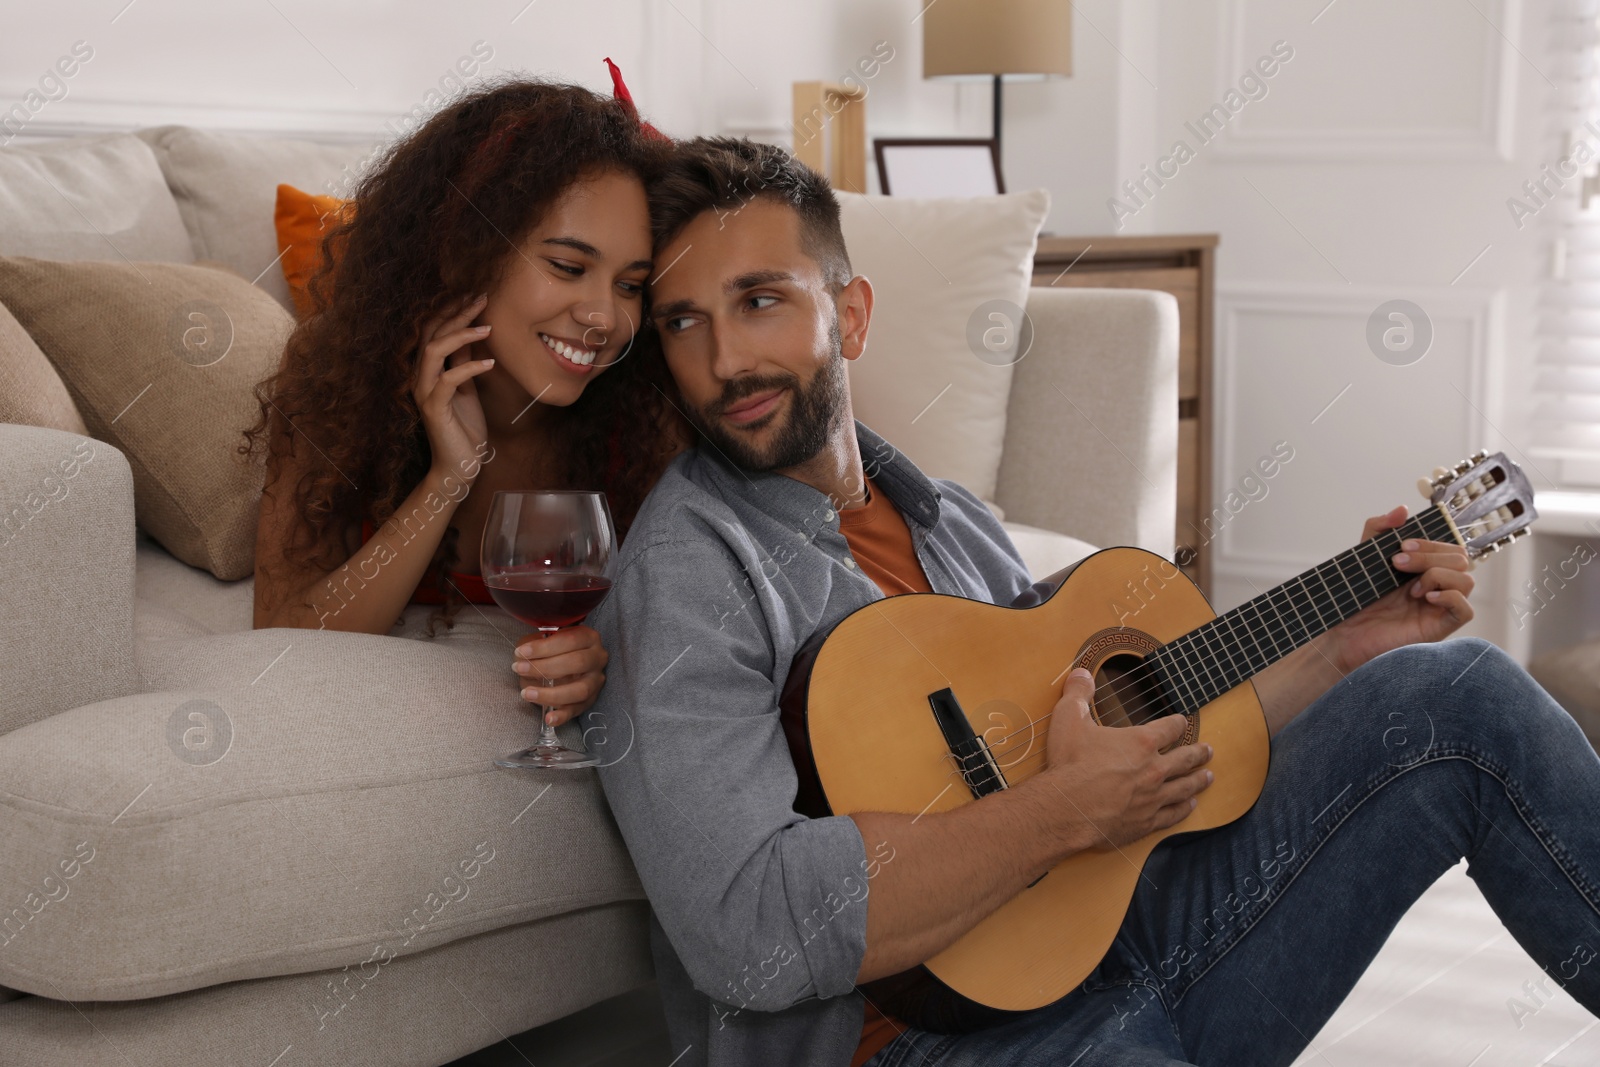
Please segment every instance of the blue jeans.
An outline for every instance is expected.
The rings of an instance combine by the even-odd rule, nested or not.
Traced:
[[[1600,760],[1570,716],[1507,653],[1479,638],[1458,638],[1396,649],[1367,663],[1319,697],[1272,740],[1270,769],[1261,798],[1245,816],[1225,827],[1170,838],[1154,851],[1107,957],[1078,988],[1059,1000],[992,1029],[954,1036],[909,1029],[869,1059],[869,1067],[1208,1065],[1288,1065],[1343,1002],[1411,903],[1461,858],[1492,908],[1532,959],[1589,1011],[1600,1016]]]

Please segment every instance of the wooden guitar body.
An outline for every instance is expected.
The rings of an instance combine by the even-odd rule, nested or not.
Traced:
[[[1030,608],[1013,608],[936,594],[909,594],[876,601],[839,622],[815,657],[805,701],[804,724],[817,776],[833,814],[869,811],[929,814],[976,801],[930,708],[930,695],[949,688],[1010,786],[1042,769],[1046,732],[1067,671],[1081,665],[1095,673],[1098,688],[1150,651],[1216,617],[1203,593],[1171,563],[1146,550],[1107,548],[1079,561],[1048,601]],[[1197,809],[1177,825],[1116,849],[1085,851],[1066,859],[925,964],[934,977],[961,996],[1002,1011],[1030,1010],[1061,998],[1088,975],[1104,955],[1123,920],[1148,853],[1167,835],[1222,826],[1246,812],[1260,794],[1268,768],[1269,737],[1253,686],[1241,685],[1193,713],[1183,743],[1210,742],[1215,783],[1200,794]],[[1108,725],[1125,725],[1130,719],[1109,695],[1095,704],[1096,717]],[[1135,714],[1135,721],[1177,710],[1159,705]]]

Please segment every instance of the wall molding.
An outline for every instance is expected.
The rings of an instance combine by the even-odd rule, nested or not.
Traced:
[[[720,124],[720,132],[728,136],[739,137],[747,137],[755,141],[776,144],[788,148],[792,148],[793,130],[789,123],[778,119],[759,119],[726,118]]]
[[[126,132],[162,125],[186,125],[213,132],[282,137],[342,144],[368,143],[394,138],[395,134],[385,123],[399,123],[404,111],[348,110],[230,106],[74,96],[48,105],[24,125],[12,143]],[[5,87],[0,87],[0,99],[7,99]],[[0,144],[7,136],[0,131]]]
[[[1217,400],[1216,439],[1210,484],[1220,487],[1230,486],[1252,457],[1240,458],[1236,436],[1236,376],[1238,365],[1238,324],[1241,316],[1253,313],[1349,317],[1363,324],[1376,306],[1395,297],[1415,300],[1434,321],[1466,321],[1471,339],[1467,357],[1467,382],[1455,384],[1466,395],[1463,402],[1453,389],[1436,399],[1442,403],[1466,403],[1470,442],[1441,442],[1437,463],[1463,458],[1478,448],[1515,451],[1515,445],[1504,436],[1504,344],[1506,292],[1502,289],[1461,289],[1433,286],[1344,286],[1283,283],[1233,283],[1218,286],[1216,295],[1218,332],[1212,387]],[[1240,550],[1234,543],[1235,523],[1222,526],[1212,545],[1218,574],[1295,573],[1323,561],[1323,556],[1290,551],[1272,553]],[[1405,478],[1424,476],[1428,471],[1396,472]]]
[[[1287,161],[1372,161],[1376,160],[1437,161],[1444,160],[1511,161],[1514,157],[1515,100],[1520,57],[1514,44],[1522,26],[1522,0],[1499,0],[1499,32],[1492,27],[1486,35],[1483,62],[1483,89],[1476,128],[1444,127],[1399,130],[1355,127],[1314,133],[1248,129],[1247,109],[1238,113],[1210,143],[1218,158]],[[1219,7],[1218,58],[1215,73],[1215,90],[1218,103],[1253,59],[1245,47],[1246,0],[1227,0]]]
[[[132,100],[122,96],[86,95],[75,90],[61,100],[49,102],[9,142],[6,130],[0,127],[0,146],[113,133],[126,133],[155,126],[186,125],[211,132],[303,140],[342,145],[367,145],[390,142],[407,134],[402,124],[435,86],[430,80],[441,72],[428,68],[422,75],[415,98],[396,102],[393,108],[338,108],[306,105],[250,106],[196,102],[188,91],[180,98],[151,98]],[[641,49],[638,68],[629,74],[629,84],[637,100],[661,100],[661,60],[651,43],[660,40],[660,0],[637,0],[636,20],[643,27],[646,46]],[[471,79],[519,74],[531,77],[551,77],[550,71],[520,62],[505,67],[506,55],[496,53]],[[38,88],[37,84],[9,77],[0,80],[0,115]],[[679,8],[696,15],[703,0],[678,0]]]

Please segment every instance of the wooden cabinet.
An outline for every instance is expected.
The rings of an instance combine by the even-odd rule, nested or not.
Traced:
[[[1179,317],[1179,364],[1177,509],[1175,562],[1210,596],[1212,591],[1207,517],[1211,506],[1211,363],[1212,355],[1214,252],[1219,240],[1216,235],[1040,237],[1034,265],[1033,285],[1153,289],[1172,293],[1177,300]]]

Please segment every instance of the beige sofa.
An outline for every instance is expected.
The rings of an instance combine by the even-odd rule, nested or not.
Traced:
[[[139,528],[129,461],[115,446],[58,430],[0,423],[0,722],[23,724],[0,735],[0,1064],[50,1066],[333,1063],[424,1066],[442,1063],[650,981],[645,901],[592,772],[521,774],[494,768],[491,757],[525,744],[534,729],[508,667],[515,623],[496,609],[466,610],[452,632],[429,639],[418,606],[388,636],[251,628],[251,579],[226,583],[177,560]],[[1049,571],[1101,544],[1136,544],[1170,556],[1175,482],[1176,308],[1168,295],[1120,290],[1034,290],[1027,305],[1037,337],[1012,377],[995,495],[1033,567]],[[320,193],[363,153],[353,148],[222,135],[165,127],[0,152],[0,254],[56,259],[213,260],[228,264],[288,305],[271,227],[272,188],[281,180]],[[54,193],[23,188],[5,153],[45,158]],[[75,448],[90,455],[58,494],[60,458]],[[197,729],[212,741],[199,759],[186,739]]]

